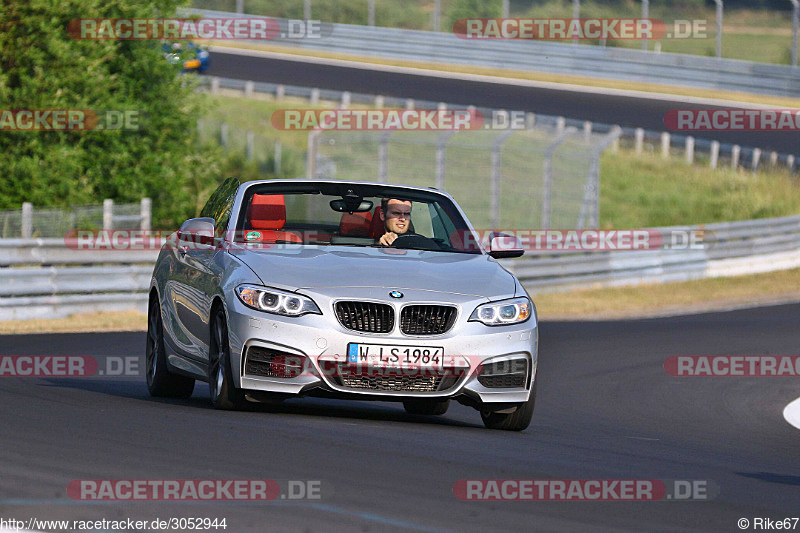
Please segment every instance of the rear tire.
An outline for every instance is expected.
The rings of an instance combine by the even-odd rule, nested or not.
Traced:
[[[534,382],[530,395],[529,400],[523,403],[512,413],[508,414],[496,413],[482,409],[481,416],[485,426],[490,429],[513,431],[521,431],[526,429],[530,424],[534,412],[537,389],[537,382]]]
[[[194,379],[170,373],[166,361],[166,354],[164,344],[163,324],[158,296],[152,296],[148,310],[148,325],[146,351],[146,377],[149,394],[154,397],[189,398],[192,394],[195,383]]]
[[[430,416],[435,415],[442,415],[446,413],[449,407],[450,401],[449,399],[442,401],[443,400],[421,399],[416,399],[412,400],[404,400],[403,405],[407,413],[418,415],[426,415]]]
[[[230,362],[230,351],[226,318],[222,308],[218,308],[213,316],[211,323],[211,332],[208,375],[210,396],[213,405],[216,409],[229,410],[240,410],[249,404],[242,390],[235,387]]]

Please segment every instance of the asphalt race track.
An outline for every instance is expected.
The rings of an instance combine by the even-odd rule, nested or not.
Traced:
[[[782,408],[800,395],[797,378],[681,378],[668,376],[662,365],[669,355],[797,355],[800,305],[783,306],[664,319],[610,322],[546,322],[541,324],[539,401],[532,426],[522,434],[485,430],[475,410],[455,404],[444,417],[407,416],[399,404],[328,401],[320,399],[291,400],[275,411],[223,412],[211,409],[206,384],[198,384],[191,400],[156,400],[148,397],[143,378],[0,378],[2,431],[0,435],[0,517],[51,519],[146,519],[178,517],[226,517],[229,531],[738,531],[737,519],[797,517],[800,510],[800,432],[782,419]],[[65,488],[72,479],[243,479],[322,480],[333,492],[319,501],[242,503],[140,502],[82,502],[69,499]],[[458,479],[659,479],[706,480],[720,492],[709,501],[601,502],[474,502],[458,500],[451,490]],[[145,333],[78,334],[3,336],[1,355],[45,355],[142,356]]]
[[[291,60],[257,57],[227,53],[215,49],[212,54],[210,67],[205,74],[230,78],[373,94],[493,108],[531,112],[658,131],[665,131],[664,114],[671,109],[712,109],[716,106],[701,105],[647,98],[580,92],[566,89],[534,88],[392,72],[318,64]],[[800,144],[800,132],[693,132],[692,136],[728,143],[774,150],[784,153],[796,153]]]

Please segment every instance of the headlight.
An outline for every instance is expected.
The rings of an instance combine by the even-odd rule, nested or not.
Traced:
[[[237,295],[244,304],[252,308],[262,311],[287,316],[301,316],[305,314],[322,314],[317,305],[309,298],[297,294],[275,289],[250,285],[242,285],[236,288]]]
[[[532,305],[529,299],[525,297],[496,302],[492,302],[478,306],[469,318],[469,321],[478,321],[488,326],[510,325],[525,322],[532,316]]]

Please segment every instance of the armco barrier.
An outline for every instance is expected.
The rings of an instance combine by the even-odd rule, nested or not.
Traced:
[[[556,42],[513,40],[466,40],[449,33],[341,24],[332,24],[332,34],[324,38],[280,39],[266,43],[364,56],[502,68],[642,82],[681,85],[702,88],[796,97],[800,95],[800,68],[788,66],[700,56]],[[189,11],[207,18],[224,18],[248,16],[224,12],[193,9]],[[288,25],[285,19],[277,19],[283,29]]]
[[[532,294],[578,288],[655,283],[764,272],[800,267],[800,215],[777,218],[681,227],[659,228],[665,233],[702,231],[705,246],[701,249],[565,253],[543,256],[530,253],[520,259],[503,261],[504,265],[519,277]],[[59,317],[81,312],[131,309],[146,310],[149,282],[157,251],[80,251],[67,248],[61,239],[0,240],[0,320]]]

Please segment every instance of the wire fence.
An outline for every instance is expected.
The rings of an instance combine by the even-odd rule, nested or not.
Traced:
[[[573,128],[559,129],[555,124],[543,124],[522,130],[509,129],[450,132],[369,132],[317,131],[309,134],[309,178],[361,180],[405,184],[450,190],[476,228],[593,228],[599,225],[599,156],[621,133],[619,128],[605,135],[586,133]]]
[[[151,229],[151,199],[143,198],[140,203],[128,204],[117,204],[108,199],[101,205],[78,206],[70,208],[55,208],[35,207],[30,203],[24,203],[21,210],[0,211],[0,239],[27,238],[61,238],[71,230],[78,229],[92,230],[97,229]]]

